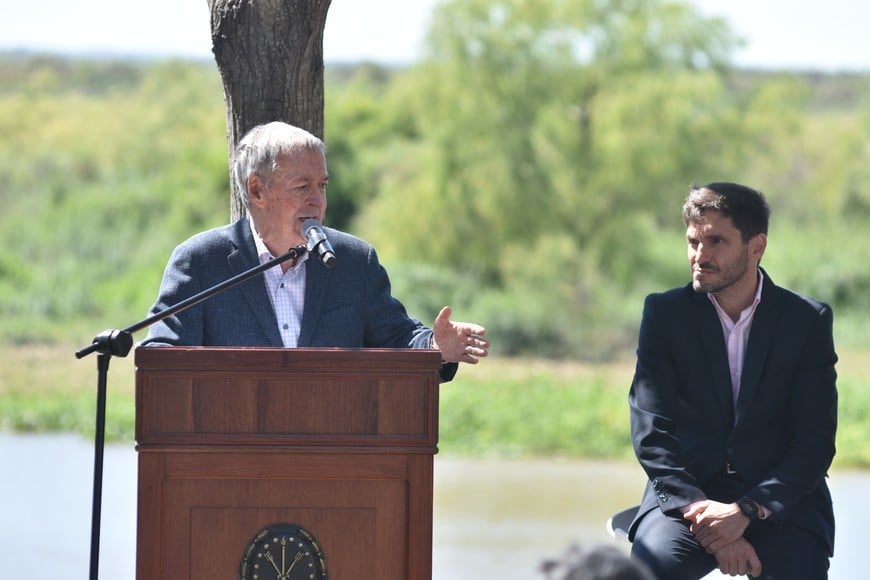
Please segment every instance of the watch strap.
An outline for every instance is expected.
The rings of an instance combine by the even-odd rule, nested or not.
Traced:
[[[751,498],[745,497],[741,497],[735,501],[742,513],[748,517],[751,522],[759,521],[759,509],[756,503]]]

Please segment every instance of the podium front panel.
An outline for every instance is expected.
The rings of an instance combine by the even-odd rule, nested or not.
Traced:
[[[136,429],[139,460],[139,512],[137,554],[138,580],[238,578],[246,546],[259,531],[278,523],[294,524],[312,533],[322,549],[330,580],[365,578],[431,580],[433,455],[437,452],[438,356],[437,351],[310,349],[227,349],[162,347],[136,349]]]

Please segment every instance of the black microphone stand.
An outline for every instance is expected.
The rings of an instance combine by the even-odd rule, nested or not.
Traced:
[[[98,353],[97,367],[98,371],[93,493],[90,556],[90,580],[98,580],[100,529],[104,450],[105,442],[105,422],[108,368],[112,356],[126,357],[133,345],[133,333],[184,310],[283,262],[300,258],[309,250],[305,245],[293,247],[286,253],[266,263],[259,265],[201,292],[122,330],[111,329],[101,332],[94,338],[92,343],[76,352],[75,356],[80,359],[94,352]]]

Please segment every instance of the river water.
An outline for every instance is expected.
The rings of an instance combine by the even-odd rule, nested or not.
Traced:
[[[608,537],[604,522],[611,513],[637,502],[644,482],[638,467],[631,463],[581,460],[540,460],[469,459],[440,455],[435,457],[435,491],[433,580],[545,580],[537,569],[543,559],[559,557],[571,544],[613,543],[627,550],[627,542]],[[93,480],[93,443],[75,435],[24,435],[0,433],[0,579],[48,578],[88,578],[90,555],[91,504]],[[112,445],[105,448],[99,577],[110,580],[135,580],[136,455],[132,444]],[[870,472],[833,471],[830,480],[838,523],[837,552],[832,562],[830,580],[865,580],[870,577],[864,522],[870,521]],[[707,578],[725,578],[717,573]]]

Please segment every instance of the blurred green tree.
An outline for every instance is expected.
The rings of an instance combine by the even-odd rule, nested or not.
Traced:
[[[456,265],[496,284],[504,281],[500,248],[532,247],[541,235],[568,232],[579,250],[603,245],[600,261],[606,270],[613,239],[626,236],[602,230],[605,219],[618,214],[625,224],[638,220],[630,214],[654,210],[654,219],[671,217],[674,210],[654,199],[672,199],[673,191],[687,187],[688,175],[709,173],[723,155],[735,155],[732,143],[742,137],[737,113],[729,105],[721,74],[730,44],[724,23],[704,19],[687,6],[666,2],[606,2],[550,0],[461,0],[440,4],[429,35],[429,58],[396,81],[385,99],[394,115],[416,120],[416,129],[408,132],[401,153],[392,159],[394,179],[384,176],[378,197],[362,211],[359,229],[374,239],[386,255]],[[711,127],[733,139],[710,139]],[[400,240],[383,234],[400,230],[407,233]]]

